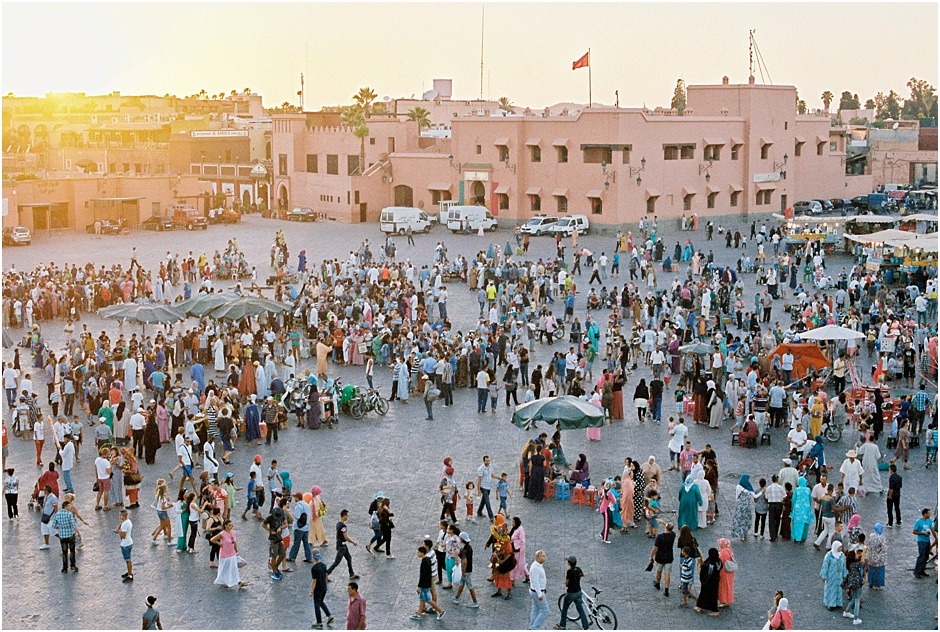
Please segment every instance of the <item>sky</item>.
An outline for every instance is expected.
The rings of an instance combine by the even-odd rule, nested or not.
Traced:
[[[689,84],[714,84],[727,75],[732,83],[745,83],[748,75],[748,30],[752,28],[772,83],[795,85],[811,109],[821,107],[821,92],[850,90],[864,100],[890,88],[907,97],[906,81],[915,76],[937,86],[937,3],[570,3],[538,4],[517,2],[351,3],[152,3],[2,3],[2,93],[39,96],[49,92],[121,93],[188,96],[203,89],[211,94],[249,88],[263,96],[265,107],[298,102],[301,72],[306,76],[305,109],[349,103],[360,87],[369,86],[381,97],[419,97],[438,78],[452,78],[454,98],[480,97],[481,14],[485,11],[483,98],[508,97],[513,104],[538,108],[560,102],[587,102],[588,69],[571,70],[571,64],[590,48],[593,101],[613,105],[616,90],[622,107],[668,106],[678,78]]]

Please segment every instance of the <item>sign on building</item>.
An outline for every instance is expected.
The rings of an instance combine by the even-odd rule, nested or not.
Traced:
[[[250,136],[248,130],[193,130],[191,133],[191,138],[225,138],[246,137]]]
[[[776,182],[781,180],[781,176],[779,172],[774,172],[772,173],[766,173],[762,174],[758,173],[753,175],[753,182],[755,183]]]

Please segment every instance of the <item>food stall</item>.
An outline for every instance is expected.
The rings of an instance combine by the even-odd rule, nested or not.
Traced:
[[[891,284],[897,279],[907,285],[910,275],[922,277],[927,274],[926,269],[937,266],[938,234],[934,233],[924,235],[895,229],[889,229],[866,235],[845,235],[847,242],[861,245],[861,261],[868,270],[875,272],[884,271],[886,283]]]
[[[773,214],[775,218],[781,221],[781,226],[784,236],[783,245],[786,251],[801,249],[810,241],[821,241],[824,254],[832,254],[836,246],[842,239],[843,228],[847,218],[843,217],[824,217],[802,216],[789,217],[779,214]]]
[[[921,234],[926,234],[938,232],[938,217],[935,215],[920,213],[905,216],[900,219],[898,228],[901,230]]]
[[[846,219],[843,236],[845,244],[845,252],[850,253],[854,252],[854,247],[858,240],[851,239],[851,236],[855,236],[862,237],[888,230],[897,229],[898,223],[898,218],[892,216],[872,215],[860,215],[852,217]]]

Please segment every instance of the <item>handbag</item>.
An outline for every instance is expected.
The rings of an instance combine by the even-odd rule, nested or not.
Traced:
[[[237,564],[238,568],[243,568],[247,566],[247,562],[243,557],[239,556],[237,556]]]
[[[653,569],[654,565],[654,561],[652,560],[650,560],[646,568],[645,569],[646,572],[651,572]]]
[[[51,520],[52,516],[51,514],[47,514],[43,513],[41,517],[41,520],[42,524],[49,524]]]
[[[96,480],[93,485],[92,491],[96,493],[99,491],[99,484],[97,480]]]
[[[737,563],[736,563],[733,558],[726,561],[724,565],[725,570],[729,573],[734,573],[737,571],[738,567]]]
[[[142,475],[136,472],[124,472],[123,476],[124,480],[124,486],[130,486],[139,485],[142,481]]]

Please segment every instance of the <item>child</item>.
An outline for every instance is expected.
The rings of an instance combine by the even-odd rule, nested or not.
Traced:
[[[259,510],[257,490],[256,473],[255,471],[250,471],[249,476],[249,481],[247,487],[247,505],[241,519],[247,520],[247,515],[250,509],[253,515],[259,520],[263,520],[263,517]]]
[[[686,606],[690,596],[694,579],[695,561],[691,547],[686,546],[682,548],[680,555],[680,575],[681,597],[681,605]]]
[[[937,423],[931,423],[926,434],[926,462],[925,467],[929,467],[936,462],[938,438],[938,430]]]
[[[499,506],[498,513],[501,513],[508,518],[508,513],[507,502],[509,493],[508,488],[508,476],[506,472],[501,473],[499,481],[497,483],[497,488],[499,499]]]
[[[658,515],[660,507],[660,501],[658,492],[652,489],[647,493],[646,506],[644,513],[647,520],[647,529],[646,531],[648,538],[655,538],[658,534]]]
[[[499,384],[495,377],[492,375],[488,387],[491,406],[491,413],[496,414],[496,409],[498,397]]]
[[[678,415],[683,413],[685,391],[680,387],[675,390],[675,411]]]
[[[467,520],[471,522],[475,522],[474,510],[475,492],[475,483],[472,481],[468,481],[465,486],[465,493],[464,497],[465,501],[467,516]]]

